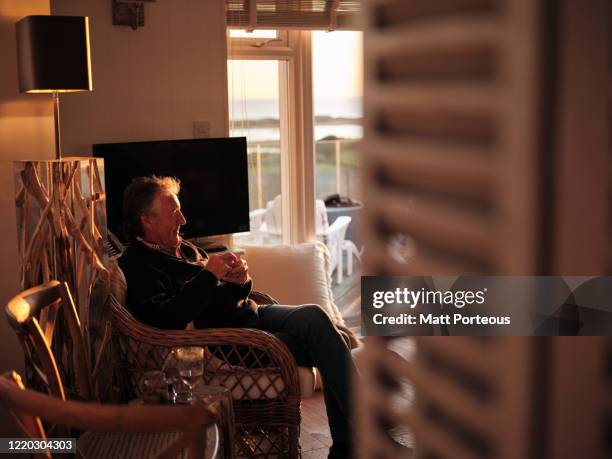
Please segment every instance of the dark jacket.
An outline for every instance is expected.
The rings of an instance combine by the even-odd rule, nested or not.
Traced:
[[[135,240],[119,259],[119,264],[125,275],[127,282],[127,306],[135,317],[146,324],[163,329],[184,329],[191,320],[196,320],[198,327],[238,327],[247,325],[253,321],[257,313],[252,303],[244,301],[251,290],[251,281],[238,285],[218,281],[214,275],[201,266],[148,247],[140,242]],[[183,243],[180,248],[189,261],[196,260],[195,246]],[[201,255],[207,259],[206,254],[200,250]]]

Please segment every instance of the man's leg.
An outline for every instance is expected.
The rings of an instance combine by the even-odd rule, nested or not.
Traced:
[[[334,443],[333,451],[340,453],[338,457],[347,457],[352,443],[351,420],[352,422],[351,399],[349,382],[355,373],[349,349],[327,314],[317,305],[288,306],[274,305],[267,305],[259,308],[260,328],[274,333],[287,344],[298,360],[304,360],[304,350],[308,353],[314,364],[319,370],[323,379],[325,403],[332,436]],[[284,334],[297,339],[283,339]]]

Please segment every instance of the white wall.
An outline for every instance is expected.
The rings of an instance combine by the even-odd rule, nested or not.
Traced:
[[[49,159],[54,157],[53,105],[51,95],[38,95],[20,94],[18,90],[15,32],[15,23],[24,16],[36,14],[49,14],[49,0],[0,0],[0,60],[2,67],[0,74],[0,306],[3,310],[8,300],[19,291],[16,225],[16,216],[14,202],[13,161],[19,159]],[[23,374],[23,353],[15,336],[6,321],[4,311],[0,315],[0,373],[13,369]],[[0,436],[4,437],[18,433],[4,409],[0,407]]]
[[[90,154],[92,143],[193,138],[193,120],[210,120],[212,136],[227,136],[227,86],[225,20],[224,0],[158,0],[152,3],[145,3],[145,26],[135,31],[127,26],[112,26],[111,0],[53,0],[51,6],[53,14],[87,15],[90,19],[93,83],[94,92],[82,94],[69,94],[61,96],[61,118],[63,154]]]

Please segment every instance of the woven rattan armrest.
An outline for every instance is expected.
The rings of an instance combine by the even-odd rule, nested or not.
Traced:
[[[116,345],[119,351],[125,353],[126,344],[117,343],[117,339],[134,343],[129,352],[143,354],[132,359],[139,359],[141,370],[160,368],[162,361],[165,357],[163,351],[175,346],[200,346],[206,348],[221,364],[207,366],[208,377],[214,377],[211,372],[218,371],[226,377],[228,373],[235,373],[239,378],[251,373],[252,378],[267,374],[273,374],[276,379],[280,374],[283,390],[280,398],[296,400],[299,404],[299,380],[297,368],[294,358],[284,343],[270,333],[261,330],[244,328],[216,328],[193,330],[163,330],[148,326],[138,321],[110,295],[109,306],[111,310]],[[118,367],[125,366],[125,362],[118,361]],[[131,365],[133,371],[135,366],[133,361]]]

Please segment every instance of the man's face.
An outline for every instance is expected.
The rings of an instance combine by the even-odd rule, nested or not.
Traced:
[[[180,227],[186,223],[186,220],[180,209],[180,202],[175,194],[168,192],[162,192],[157,195],[154,201],[150,212],[141,216],[142,226],[145,240],[151,243],[157,244],[167,248],[175,248],[180,244],[181,240],[179,233]]]

